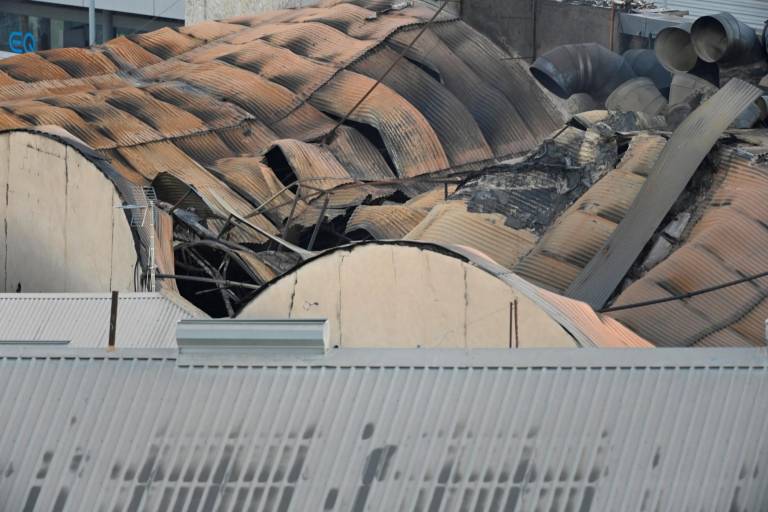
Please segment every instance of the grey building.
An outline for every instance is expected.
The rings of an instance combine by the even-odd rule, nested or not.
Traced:
[[[3,0],[0,4],[0,51],[18,53],[64,47],[82,47],[88,45],[88,12],[89,0]],[[118,36],[154,30],[163,26],[179,26],[184,24],[184,0],[96,0],[97,18],[96,37],[98,43]]]

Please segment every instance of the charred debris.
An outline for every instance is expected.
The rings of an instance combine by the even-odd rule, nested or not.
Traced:
[[[294,201],[271,199],[257,210],[279,224],[283,243],[275,237],[258,244],[238,242],[230,236],[235,229],[250,228],[238,218],[219,219],[220,230],[209,230],[193,212],[167,203],[161,205],[177,219],[175,251],[180,292],[215,316],[234,315],[255,293],[251,285],[259,286],[282,274],[317,251],[356,241],[408,237],[410,232],[423,233],[418,228],[433,207],[446,203],[462,203],[467,214],[495,214],[503,217],[505,226],[517,232],[528,232],[537,241],[517,258],[511,268],[539,286],[568,295],[572,287],[556,285],[531,270],[538,253],[546,253],[547,234],[564,221],[564,212],[602,207],[584,194],[608,174],[620,171],[623,164],[639,157],[628,152],[633,143],[640,149],[652,139],[662,148],[676,130],[689,116],[731,80],[748,80],[757,86],[766,67],[765,49],[760,41],[744,35],[747,30],[729,14],[723,13],[662,31],[656,50],[631,50],[621,55],[593,43],[560,47],[540,57],[531,67],[531,73],[547,90],[563,99],[586,93],[598,109],[573,114],[567,123],[526,154],[513,158],[410,178],[349,183],[335,190],[376,189],[352,205],[335,205],[329,191],[298,183],[294,169],[278,149],[266,154],[266,159]],[[713,187],[725,178],[718,171],[725,149],[741,151],[757,165],[766,160],[766,127],[768,91],[764,90],[732,122],[680,192],[619,283],[597,307],[610,306],[621,293],[680,248],[712,200]],[[382,139],[350,122],[363,133],[390,166],[393,162]],[[311,213],[303,212],[299,222],[296,205],[302,189],[313,198]],[[593,247],[588,254],[569,256],[584,259],[578,266],[584,268],[600,247]],[[684,54],[691,47],[696,55],[683,64],[670,58]],[[366,214],[374,212],[404,225],[384,227],[388,219],[372,219]],[[225,285],[211,285],[185,279],[203,276]],[[620,214],[600,213],[604,217],[620,223],[629,205]],[[720,47],[709,39],[722,32],[728,35]],[[288,216],[270,217],[279,208],[290,208]],[[638,174],[651,172],[650,161]]]

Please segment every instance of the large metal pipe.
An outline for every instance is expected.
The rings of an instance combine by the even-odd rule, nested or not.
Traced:
[[[646,77],[639,77],[628,81],[616,88],[606,101],[606,108],[611,111],[630,112],[641,112],[651,116],[663,114],[667,108],[667,100],[661,93],[652,80]]]
[[[623,56],[638,77],[645,77],[650,79],[654,84],[664,95],[668,94],[669,88],[672,81],[672,74],[660,63],[654,50],[646,49],[635,49],[624,52]]]
[[[680,104],[693,102],[692,108],[696,108],[699,104],[713,96],[719,89],[708,81],[700,77],[690,74],[684,74],[675,74],[671,86],[669,100],[669,105],[673,107]]]
[[[714,15],[702,16],[693,23],[691,30],[691,40],[698,56],[706,62],[728,65],[745,64],[753,62],[762,57],[764,51],[755,30],[737,19],[729,13],[720,13]]]
[[[621,84],[637,76],[623,57],[598,44],[586,43],[560,46],[539,57],[530,68],[532,75],[549,91],[563,99],[578,93],[587,93],[598,101],[603,101]]]
[[[685,72],[689,72],[696,66],[698,59],[690,34],[692,23],[685,23],[678,25],[665,28],[658,32],[655,42],[655,52],[660,63],[667,69],[674,73]]]

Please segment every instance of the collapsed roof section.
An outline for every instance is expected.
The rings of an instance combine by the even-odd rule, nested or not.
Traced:
[[[261,205],[265,184],[245,181],[221,168],[231,158],[253,158],[239,162],[268,181],[293,188],[306,183],[305,202],[317,201],[319,193],[350,182],[414,177],[485,162],[527,151],[559,125],[559,115],[519,64],[498,59],[503,54],[476,32],[450,16],[441,14],[382,84],[351,115],[342,130],[332,130],[416,36],[416,32],[434,13],[430,7],[396,7],[392,2],[326,2],[317,7],[226,20],[120,38],[90,49],[67,48],[9,58],[0,65],[0,130],[50,124],[59,125],[110,160],[118,172],[134,183],[151,183],[162,171],[195,188],[216,215],[244,214]],[[366,190],[330,202],[343,207],[364,201]],[[269,232],[278,233],[274,220],[258,215],[251,220]]]

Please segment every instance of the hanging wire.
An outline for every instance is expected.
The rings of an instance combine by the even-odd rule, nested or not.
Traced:
[[[690,292],[669,297],[656,299],[647,301],[624,305],[606,308],[597,311],[600,313],[607,313],[639,308],[665,303],[682,300],[710,293],[760,279],[768,276],[768,272],[764,272],[710,287]]]

